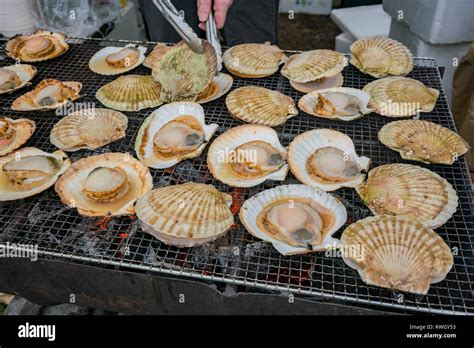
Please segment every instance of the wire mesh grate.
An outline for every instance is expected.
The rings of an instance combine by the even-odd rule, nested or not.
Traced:
[[[474,279],[473,237],[474,225],[471,184],[465,161],[461,159],[451,166],[430,165],[429,169],[438,173],[452,184],[459,196],[458,210],[446,224],[436,230],[454,251],[454,267],[443,282],[432,285],[428,294],[423,297],[386,290],[364,284],[355,270],[345,265],[341,258],[327,256],[323,253],[286,257],[279,254],[270,244],[261,242],[247,233],[236,217],[237,223],[228,234],[212,243],[200,247],[180,249],[166,245],[141,231],[134,216],[109,219],[83,218],[75,210],[63,205],[52,188],[36,196],[13,202],[0,202],[0,242],[37,245],[40,255],[57,257],[95,264],[104,264],[236,284],[372,306],[381,306],[404,311],[416,311],[455,314],[473,314],[474,310],[472,283]],[[296,135],[313,128],[332,128],[349,135],[353,140],[358,154],[371,158],[373,167],[387,163],[404,162],[397,153],[383,146],[377,139],[377,131],[392,119],[373,114],[352,122],[342,122],[319,119],[300,112],[299,116],[291,119],[284,125],[276,128],[283,145],[287,146]],[[88,68],[88,60],[101,46],[126,44],[122,41],[70,39],[71,50],[63,56],[51,61],[35,64],[39,74],[32,80],[33,85],[46,78],[83,82],[83,96],[78,102],[93,103],[100,107],[94,96],[97,89],[116,77],[93,74]],[[151,170],[155,187],[192,181],[211,184],[233,196],[236,211],[244,200],[263,190],[283,184],[298,183],[290,173],[284,182],[266,182],[254,188],[244,189],[229,187],[214,179],[207,168],[205,151],[200,157],[185,161],[168,170]],[[436,107],[431,113],[422,114],[421,118],[455,129],[435,61],[428,58],[415,58],[415,67],[409,76],[441,91]],[[36,120],[37,130],[27,145],[37,147],[45,151],[55,151],[54,146],[49,141],[50,130],[60,118],[53,111],[22,113],[10,110],[11,102],[29,88],[25,88],[10,95],[2,95],[0,102],[3,116],[15,118],[26,117]],[[69,154],[73,161],[94,154],[116,151],[134,154],[133,144],[141,122],[153,111],[149,109],[138,112],[128,112],[129,124],[125,138],[94,151],[85,150]],[[242,79],[234,77],[233,89],[247,85],[256,85],[280,91],[297,101],[303,94],[292,89],[286,79],[278,73],[267,78],[259,79]],[[215,136],[243,122],[231,118],[222,99],[204,105],[207,123],[216,123],[220,126]],[[353,189],[339,189],[334,194],[343,201],[348,211],[347,225],[371,214]],[[349,66],[344,69],[344,86],[361,88],[374,79]],[[13,60],[4,55],[4,41],[0,41],[0,58],[3,66],[13,64]],[[142,66],[131,73],[148,74],[149,70]],[[141,43],[151,49],[153,43]],[[343,228],[335,236],[340,237]]]

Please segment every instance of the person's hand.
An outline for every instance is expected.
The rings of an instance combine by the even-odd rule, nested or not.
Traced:
[[[223,28],[226,18],[227,12],[232,4],[233,0],[199,0],[197,5],[198,9],[198,15],[200,23],[199,26],[201,29],[206,30],[206,22],[208,18],[212,8],[212,3],[213,5],[214,16],[216,23],[217,29]]]

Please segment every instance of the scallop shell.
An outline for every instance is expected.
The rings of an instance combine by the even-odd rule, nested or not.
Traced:
[[[192,102],[175,102],[163,106],[153,112],[143,123],[140,128],[136,139],[135,148],[136,154],[140,161],[151,168],[162,169],[171,167],[183,160],[196,157],[200,155],[207,145],[207,141],[211,139],[218,127],[217,124],[205,125],[205,119],[204,110],[199,104]],[[194,151],[180,156],[164,159],[157,157],[154,153],[154,136],[159,130],[170,122],[182,116],[191,116],[195,118],[201,127],[204,133],[204,138],[205,142]]]
[[[313,154],[319,149],[330,147],[334,147],[344,152],[347,159],[356,163],[361,171],[367,171],[370,164],[370,159],[363,156],[359,157],[356,152],[351,138],[343,133],[329,129],[315,129],[298,135],[290,144],[288,154],[288,161],[290,169],[297,179],[306,185],[328,191],[336,190],[342,187],[355,187],[364,181],[365,174],[360,173],[352,179],[332,183],[320,178],[313,177],[308,170],[308,162]]]
[[[13,71],[18,77],[20,82],[17,86],[11,89],[7,90],[0,90],[0,94],[12,92],[21,88],[29,84],[29,81],[37,74],[37,70],[34,66],[26,64],[14,64],[16,65],[5,66],[0,68],[1,69],[5,69]]]
[[[422,222],[426,227],[437,228],[447,222],[456,211],[458,203],[458,196],[450,183],[437,174],[427,169],[418,166],[407,164],[387,164],[375,168],[369,171],[367,181],[356,187],[356,191],[374,215],[390,215],[407,216],[415,218]]]
[[[228,71],[234,75],[244,78],[259,78],[269,76],[278,71],[280,65],[287,60],[287,58],[281,49],[274,45],[266,44],[248,43],[250,44],[242,44],[234,46],[226,50],[223,55],[223,62]]]
[[[231,88],[233,83],[233,79],[230,75],[223,73],[219,73],[213,80],[205,90],[198,94],[196,101],[201,104],[207,103],[217,99],[221,97],[227,93]]]
[[[255,141],[260,141],[269,145],[281,154],[286,161],[287,149],[281,145],[277,134],[272,128],[261,125],[242,125],[233,128],[222,134],[212,142],[209,148],[207,160],[207,164],[210,171],[215,178],[230,186],[237,187],[252,187],[260,184],[267,180],[283,181],[286,177],[288,170],[288,165],[285,163],[277,170],[256,178],[246,178],[237,176],[229,165],[229,160],[239,146]]]
[[[83,158],[75,162],[71,166],[55,184],[55,189],[64,204],[77,208],[80,215],[87,216],[114,216],[134,214],[135,210],[133,205],[136,200],[144,194],[152,190],[153,186],[152,178],[147,167],[127,153],[107,153]],[[99,168],[120,168],[122,172],[126,174],[128,185],[128,189],[125,194],[113,201],[109,202],[99,202],[89,199],[83,192],[88,177],[92,172]]]
[[[343,74],[339,73],[332,77],[322,78],[317,80],[304,83],[299,83],[290,81],[290,85],[295,89],[300,92],[305,93],[310,93],[314,91],[331,88],[342,87],[344,81]]]
[[[370,97],[368,93],[357,89],[345,87],[340,87],[338,88],[331,88],[318,90],[305,95],[298,101],[298,107],[303,111],[314,116],[329,119],[337,119],[345,121],[351,121],[362,117],[367,114],[371,113],[373,110],[368,108]],[[317,113],[315,109],[318,104],[320,95],[323,96],[327,93],[341,93],[347,96],[356,98],[358,102],[358,112],[351,115],[340,115],[336,114],[332,115],[322,115]],[[339,102],[343,104],[343,101]]]
[[[143,63],[143,66],[152,69],[154,65],[160,62],[165,53],[173,47],[174,46],[170,46],[163,44],[157,44],[153,49],[151,53],[146,57]]]
[[[70,114],[62,119],[54,125],[50,135],[50,140],[52,144],[63,151],[74,152],[83,149],[93,150],[113,142],[124,137],[128,122],[127,116],[117,111],[100,108],[94,108],[92,109],[84,109]]]
[[[9,118],[0,118],[0,156],[4,156],[14,151],[19,148],[28,141],[36,129],[36,125],[34,121],[29,119],[23,118],[14,120]],[[2,136],[6,136],[3,130],[12,131],[11,138],[9,136],[9,141],[5,142]]]
[[[305,83],[314,81],[323,78],[332,77],[337,75],[344,69],[345,63],[345,58],[343,54],[335,51],[324,49],[317,49],[296,54],[290,57],[281,70],[281,74],[293,82],[300,83]]]
[[[403,120],[392,122],[382,127],[378,134],[379,140],[386,146],[400,153],[403,159],[419,161],[425,163],[434,163],[451,165],[459,157],[468,152],[469,146],[459,135],[445,127],[434,123],[422,120]]]
[[[370,75],[376,78],[380,78],[389,75],[407,75],[413,68],[413,57],[409,49],[398,41],[389,38],[379,37],[370,37],[357,40],[350,47],[352,55],[349,62],[361,71]]]
[[[212,241],[224,235],[234,223],[234,218],[230,209],[232,201],[232,196],[218,191],[214,186],[189,182],[184,184],[162,187],[152,191],[138,200],[135,207],[138,219],[140,220],[142,229],[166,244],[181,247],[193,247]]]
[[[329,249],[336,247],[340,242],[332,236],[336,231],[343,226],[347,219],[347,213],[343,204],[337,199],[328,193],[305,185],[282,185],[259,193],[244,202],[240,210],[239,216],[241,221],[249,233],[258,238],[271,243],[281,254],[286,255],[299,254]],[[299,201],[305,201],[308,200],[329,211],[333,214],[333,219],[332,223],[327,224],[325,232],[323,234],[321,243],[315,243],[306,248],[289,244],[278,232],[274,234],[266,229],[264,224],[260,223],[261,214],[273,204],[288,202],[289,206]]]
[[[133,44],[129,44],[123,47],[113,47],[109,46],[103,48],[94,54],[89,61],[89,69],[94,72],[101,75],[116,75],[121,74],[134,69],[143,63],[145,59],[145,55],[147,48],[142,46],[138,46]],[[125,67],[115,67],[111,66],[107,63],[106,58],[111,54],[116,53],[120,51],[125,48],[132,48],[138,50],[139,57],[137,61]]]
[[[48,153],[33,147],[25,147],[6,156],[0,157],[0,201],[6,201],[17,200],[32,196],[44,191],[51,187],[56,181],[70,166],[70,161],[65,153],[59,150],[52,153]],[[32,156],[46,156],[58,162],[59,167],[56,173],[53,175],[46,181],[40,185],[26,190],[19,190],[11,187],[7,176],[3,170],[4,165],[11,161],[17,160]]]
[[[40,29],[33,34],[29,35],[21,35],[10,39],[7,43],[5,47],[6,54],[13,59],[25,62],[37,62],[52,59],[65,53],[69,49],[69,45],[65,41],[67,37],[63,34],[46,31]]]
[[[439,95],[439,91],[435,89],[427,87],[422,83],[414,79],[403,77],[388,77],[374,81],[364,86],[363,91],[369,93],[371,98],[368,106],[376,111],[375,112],[381,115],[391,117],[405,117],[415,115],[421,112],[431,112],[434,108]]]
[[[12,104],[12,110],[21,111],[31,111],[40,110],[55,109],[72,101],[76,100],[82,96],[79,93],[82,88],[82,83],[73,81],[63,82],[57,80],[51,79],[45,79],[38,84],[33,90],[22,95],[14,100]],[[35,101],[34,97],[44,89],[54,84],[56,84],[60,86],[61,91],[68,91],[68,97],[64,98],[62,93],[61,98],[56,102],[50,105],[38,105]]]
[[[277,91],[273,91],[262,87],[250,86],[245,86],[234,90],[226,97],[226,105],[231,116],[249,123],[271,126],[276,126],[284,124],[290,118],[296,116],[298,112],[293,99]]]
[[[360,220],[346,228],[341,237],[343,259],[347,265],[357,270],[363,281],[368,284],[395,290],[419,294],[426,294],[431,284],[443,281],[453,265],[453,255],[449,247],[440,236],[414,219],[403,217],[381,215]]]
[[[126,75],[119,77],[113,81],[101,87],[96,94],[96,98],[104,105],[109,108],[120,111],[139,111],[143,109],[156,107],[162,104],[162,102],[159,97],[161,88],[159,84],[157,84],[151,76],[139,75]]]

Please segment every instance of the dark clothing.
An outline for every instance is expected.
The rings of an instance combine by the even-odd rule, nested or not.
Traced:
[[[234,0],[232,5],[228,11],[224,28],[220,31],[225,41],[224,44],[230,46],[243,43],[259,43],[270,42],[277,45],[277,36],[278,0]],[[170,43],[175,43],[182,40],[173,28],[164,18],[160,11],[156,8],[151,0],[140,0],[140,5],[146,24],[150,40],[154,41]],[[198,28],[199,21],[197,11],[197,0],[174,0],[173,5],[179,10],[183,10],[185,19],[200,37],[205,37],[205,32]]]

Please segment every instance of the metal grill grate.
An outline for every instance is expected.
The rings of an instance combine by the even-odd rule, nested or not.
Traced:
[[[432,285],[428,295],[422,297],[390,291],[364,284],[355,270],[345,265],[340,257],[326,257],[323,253],[301,256],[284,257],[269,245],[254,238],[238,223],[226,236],[209,245],[183,249],[167,246],[140,230],[134,217],[115,218],[107,221],[80,217],[76,211],[61,204],[58,197],[52,188],[34,197],[14,202],[0,202],[0,241],[21,244],[37,244],[41,255],[97,264],[104,264],[230,283],[367,305],[382,306],[400,310],[458,314],[474,313],[473,292],[474,271],[473,238],[470,234],[474,229],[471,185],[465,161],[461,159],[452,166],[430,165],[429,169],[438,173],[453,185],[459,196],[459,207],[453,218],[437,231],[455,252],[454,267],[443,282]],[[397,153],[383,146],[377,139],[377,131],[392,119],[373,114],[352,122],[337,122],[312,117],[302,113],[276,129],[282,142],[286,147],[295,136],[310,129],[327,127],[346,133],[353,139],[357,152],[372,159],[372,168],[385,163],[404,162]],[[71,49],[67,54],[51,61],[36,64],[39,74],[33,79],[33,85],[46,78],[84,82],[83,92],[87,95],[79,101],[101,104],[93,98],[97,89],[115,78],[93,74],[88,68],[88,59],[103,46],[126,44],[121,41],[105,41],[85,39],[70,39]],[[206,151],[201,157],[179,163],[171,170],[151,170],[155,186],[182,183],[189,181],[213,184],[219,189],[233,195],[236,210],[244,200],[263,190],[282,184],[277,182],[268,182],[251,189],[237,189],[229,187],[213,179],[206,166]],[[433,112],[421,115],[422,119],[429,120],[452,129],[454,125],[442,86],[438,69],[433,59],[415,58],[415,67],[409,76],[441,91],[440,97]],[[11,102],[26,90],[22,89],[10,95],[2,95],[0,102],[3,116],[15,118],[28,117],[37,121],[37,131],[27,145],[50,151],[56,150],[49,140],[49,131],[60,118],[52,112],[19,113],[10,110]],[[129,127],[125,138],[96,151],[80,151],[69,155],[73,161],[94,154],[113,151],[128,152],[134,156],[133,144],[141,122],[153,111],[149,109],[140,112],[126,113],[129,118]],[[249,85],[257,85],[280,91],[296,101],[303,95],[291,88],[287,80],[277,73],[267,78],[254,80],[235,78],[233,88]],[[207,122],[220,124],[218,134],[242,123],[228,115],[223,98],[205,105]],[[370,215],[354,189],[340,189],[334,193],[346,205],[348,212],[348,224]],[[374,79],[349,66],[344,69],[344,86],[361,88]],[[4,55],[4,40],[0,45],[2,66],[15,63]],[[149,70],[140,66],[133,73],[148,74]],[[297,183],[296,179],[290,174],[284,184]],[[144,46],[153,47],[150,42]]]

